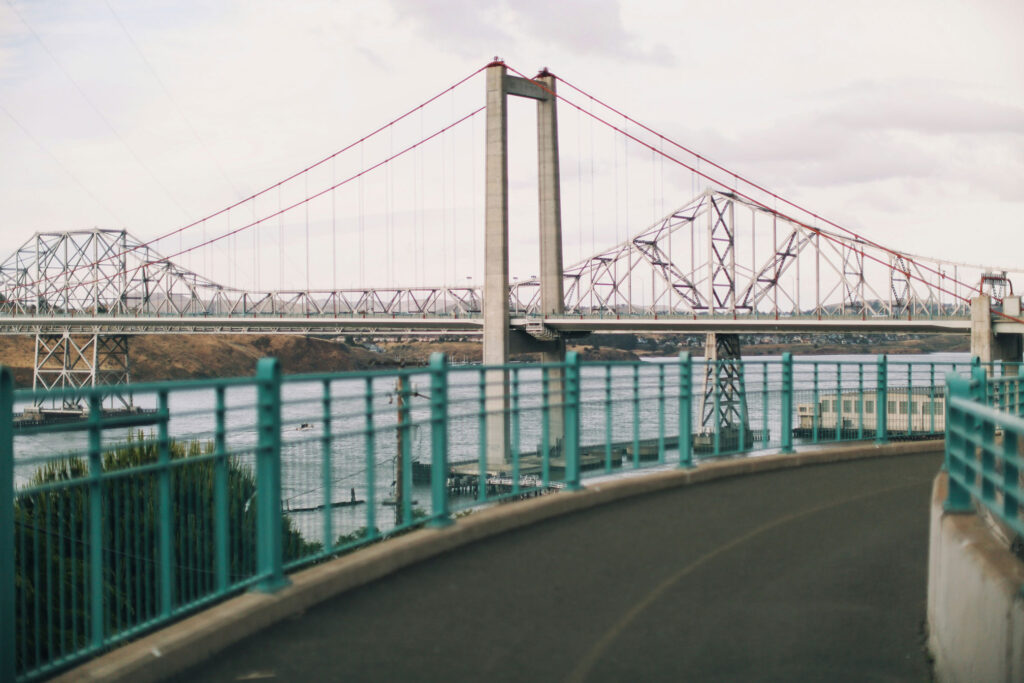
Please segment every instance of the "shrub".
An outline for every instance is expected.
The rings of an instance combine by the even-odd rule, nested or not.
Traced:
[[[15,599],[18,669],[25,672],[90,645],[91,613],[91,563],[90,480],[87,460],[81,457],[49,462],[34,473],[28,487],[43,487],[43,491],[15,495]],[[158,444],[140,434],[102,456],[101,505],[100,520],[104,633],[109,636],[161,617],[158,471],[151,467],[158,459]],[[171,535],[172,611],[185,612],[190,603],[217,592],[214,541],[214,460],[199,457],[213,453],[213,443],[170,441],[169,450],[173,464],[169,474]],[[225,470],[227,483],[228,575],[229,587],[254,575],[256,570],[256,481],[250,467],[228,458]],[[282,517],[285,562],[318,552],[321,545],[306,542],[287,517]]]

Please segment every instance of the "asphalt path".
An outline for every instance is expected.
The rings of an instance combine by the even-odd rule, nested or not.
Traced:
[[[820,465],[715,481],[622,501],[551,520],[464,547],[342,595],[241,642],[175,679],[186,681],[927,681],[931,670],[923,647],[930,487],[942,456],[927,454]]]

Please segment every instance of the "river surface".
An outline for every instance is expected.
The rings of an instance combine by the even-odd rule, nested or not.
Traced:
[[[407,403],[412,427],[398,430],[395,377],[285,382],[282,391],[282,490],[285,508],[308,508],[350,500],[373,501],[331,510],[333,534],[349,533],[369,522],[383,530],[395,523],[395,509],[386,503],[393,498],[400,438],[406,443],[412,459],[428,464],[431,448],[429,375],[413,375]],[[641,440],[658,437],[660,424],[667,436],[678,434],[678,367],[674,358],[649,358],[636,369],[628,365],[583,366],[580,427],[582,445],[603,443],[610,432],[613,443],[632,442],[635,428]],[[876,355],[830,355],[798,358],[794,364],[794,405],[813,402],[816,375],[818,393],[858,389],[873,392],[876,385]],[[778,356],[744,358],[746,410],[751,431],[761,434],[753,448],[763,453],[777,450],[781,432],[779,402],[782,368]],[[453,368],[449,378],[449,462],[474,462],[480,455],[481,371],[471,366]],[[516,453],[537,452],[543,440],[543,379],[540,369],[526,366],[510,371],[512,393],[511,445]],[[167,396],[171,417],[166,428],[174,439],[212,444],[216,434],[214,390],[175,390]],[[255,387],[245,386],[225,390],[225,446],[240,464],[252,467],[256,439]],[[912,386],[924,392],[933,381],[940,386],[946,373],[969,365],[968,352],[889,356],[889,386]],[[44,458],[82,455],[87,447],[86,433],[79,431],[15,437],[16,484],[23,487]],[[326,524],[324,511],[291,512],[292,519],[308,538],[320,537]],[[705,369],[700,361],[693,363],[695,395],[691,408],[694,433],[700,430]],[[429,488],[415,485],[412,496],[414,508],[430,509]],[[128,439],[127,429],[110,429],[102,434],[104,448]],[[135,394],[133,403],[147,409],[158,406],[155,394]],[[472,496],[452,498],[453,508],[472,504]],[[145,438],[155,438],[155,426],[143,428]],[[373,423],[366,421],[367,407],[372,407]],[[677,453],[671,448],[665,456],[670,463]],[[366,481],[372,467],[373,483]]]

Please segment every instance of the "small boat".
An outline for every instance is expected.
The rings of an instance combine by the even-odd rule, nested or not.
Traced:
[[[311,423],[302,423],[294,429],[297,431],[308,431],[314,429],[314,425]]]

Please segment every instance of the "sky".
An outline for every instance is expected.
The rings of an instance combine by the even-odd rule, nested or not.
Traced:
[[[0,0],[0,205],[4,219],[0,249],[5,258],[35,233],[94,227],[123,228],[145,241],[187,225],[330,155],[498,57],[529,76],[544,67],[698,153],[840,224],[894,248],[938,258],[1024,270],[1024,4],[1018,0],[811,2],[524,0],[235,1],[145,0]],[[366,284],[482,281],[482,120],[477,116],[389,167],[310,206],[204,252],[180,257],[194,270],[238,286],[348,286]],[[559,112],[567,263],[625,238],[701,190],[703,181],[627,141],[617,142],[585,115],[563,105]],[[283,202],[337,182],[350,169],[369,163],[483,104],[482,73],[375,147],[365,145],[337,163],[263,204],[249,205],[158,245],[165,254],[229,231]],[[526,279],[536,271],[536,207],[531,103],[511,104],[512,276]]]

